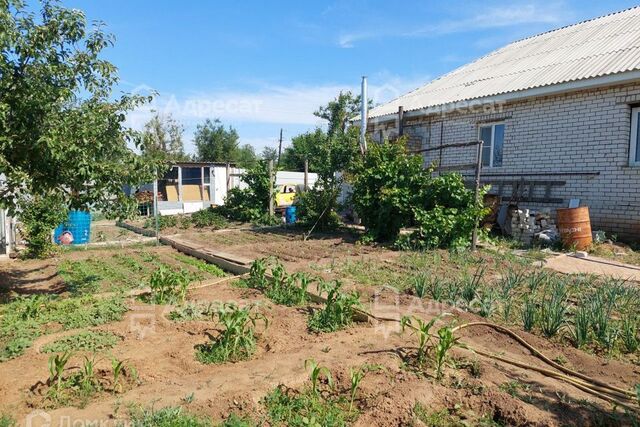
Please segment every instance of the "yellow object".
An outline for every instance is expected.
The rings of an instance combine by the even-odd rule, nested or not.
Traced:
[[[277,207],[284,207],[292,205],[295,199],[296,195],[296,186],[293,184],[285,184],[277,187],[276,192],[275,198],[275,202]]]

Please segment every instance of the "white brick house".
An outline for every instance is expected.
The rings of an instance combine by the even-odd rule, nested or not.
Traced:
[[[409,138],[409,148],[417,150],[480,139],[484,140],[482,182],[492,184],[492,193],[501,195],[503,203],[518,203],[520,207],[541,208],[566,207],[570,199],[580,199],[580,204],[590,207],[593,228],[606,230],[626,239],[640,239],[640,6],[512,43],[448,74],[412,92],[370,111],[368,132],[377,140],[402,134]],[[475,146],[425,152],[425,165],[434,162],[444,167],[474,163],[476,155]],[[473,171],[467,167],[459,170],[471,179]]]

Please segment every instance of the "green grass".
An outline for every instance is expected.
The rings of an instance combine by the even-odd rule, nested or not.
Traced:
[[[14,427],[18,425],[16,421],[12,416],[5,414],[0,414],[0,427]]]
[[[413,409],[413,417],[418,420],[428,427],[465,427],[469,426],[484,427],[500,427],[504,425],[494,420],[486,415],[472,420],[465,419],[446,409],[438,410],[430,410],[420,403],[416,403]]]
[[[313,426],[344,426],[349,425],[357,414],[356,412],[349,413],[344,402],[332,399],[326,399],[308,389],[300,393],[292,390],[279,387],[274,390],[261,401],[266,409],[272,425],[277,426],[302,427]]]
[[[44,346],[41,351],[45,353],[73,351],[82,351],[97,352],[111,349],[120,341],[120,337],[110,332],[96,331],[81,331],[79,333],[62,338]]]
[[[22,297],[4,305],[0,306],[0,361],[5,361],[23,354],[25,350],[31,346],[34,339],[41,335],[53,332],[60,329],[67,330],[99,325],[115,321],[121,320],[127,310],[122,296],[116,296],[105,298],[99,298],[89,295],[78,297],[65,298],[36,295],[37,296]]]
[[[158,410],[152,409],[133,409],[130,414],[132,427],[212,427],[213,425],[210,419],[191,414],[186,411],[181,407],[166,407]]]
[[[189,256],[180,254],[177,254],[173,257],[177,260],[185,264],[190,265],[196,268],[200,271],[207,273],[215,277],[223,277],[226,275],[224,271],[215,265],[207,263],[203,260]]]

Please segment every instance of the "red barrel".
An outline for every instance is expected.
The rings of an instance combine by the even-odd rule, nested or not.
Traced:
[[[574,248],[577,250],[586,250],[592,243],[592,235],[589,211],[589,207],[580,207],[576,208],[562,208],[557,210],[557,220],[558,228],[563,245],[567,248]]]

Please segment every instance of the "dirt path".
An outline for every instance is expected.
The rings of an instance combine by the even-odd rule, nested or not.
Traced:
[[[587,258],[579,258],[575,256],[566,254],[562,254],[546,260],[546,267],[562,273],[571,274],[591,274],[614,277],[619,279],[630,280],[640,282],[640,267],[622,263],[607,259],[589,255]]]

